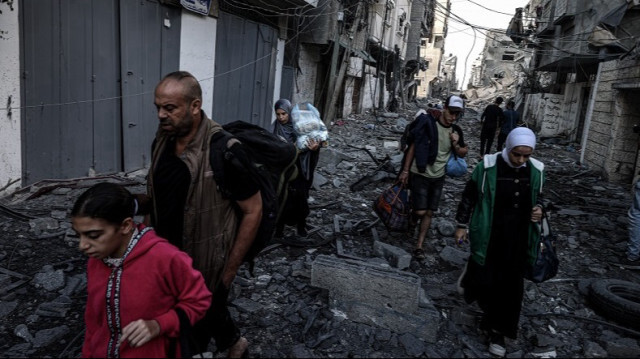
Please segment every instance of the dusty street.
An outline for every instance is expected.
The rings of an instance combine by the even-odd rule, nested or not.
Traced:
[[[304,240],[291,237],[270,246],[258,259],[254,277],[243,267],[234,285],[232,311],[249,341],[252,357],[489,357],[483,337],[475,330],[480,311],[476,305],[467,305],[457,293],[455,284],[468,254],[468,247],[458,247],[453,241],[454,215],[465,179],[447,179],[441,208],[433,220],[425,261],[411,260],[407,268],[394,269],[388,257],[379,257],[374,243],[378,241],[394,247],[399,258],[406,259],[415,243],[411,234],[388,233],[373,212],[371,205],[375,197],[393,182],[392,164],[400,154],[391,141],[399,141],[398,124],[411,118],[418,108],[410,104],[404,114],[361,115],[336,122],[330,129],[330,145],[322,155],[315,188],[311,193],[310,236]],[[514,341],[507,340],[507,357],[639,357],[640,321],[629,320],[640,315],[639,292],[640,272],[626,269],[615,263],[623,258],[627,237],[627,209],[630,204],[630,186],[609,183],[578,163],[580,148],[559,138],[539,139],[534,156],[545,163],[547,176],[545,192],[561,263],[558,277],[538,285],[527,282],[519,338]],[[67,215],[74,200],[86,187],[103,180],[122,182],[133,192],[144,192],[144,171],[134,173],[83,179],[41,181],[2,199],[0,217],[0,357],[79,357],[83,334],[83,312],[86,291],[83,273],[86,261],[76,248]],[[313,264],[319,256],[364,263],[419,277],[424,295],[419,296],[421,308],[433,308],[435,314],[424,318],[432,328],[432,340],[423,340],[416,333],[401,332],[355,320],[332,306],[332,299],[327,290],[312,285]],[[627,290],[616,290],[629,299],[629,311],[611,315],[594,305],[592,286],[606,279],[616,279],[634,284]],[[470,147],[468,161],[471,168],[478,162],[479,124],[474,110],[469,108],[460,123]]]

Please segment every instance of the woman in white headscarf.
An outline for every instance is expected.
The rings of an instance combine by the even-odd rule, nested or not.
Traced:
[[[486,155],[474,170],[465,188],[456,215],[458,226],[455,237],[461,243],[469,237],[471,250],[470,257],[457,287],[469,304],[476,300],[483,311],[481,329],[489,336],[489,351],[496,356],[504,356],[506,352],[504,337],[516,338],[523,295],[525,267],[535,260],[539,234],[534,224],[542,217],[541,194],[544,181],[543,163],[531,157],[535,148],[536,136],[529,128],[519,127],[510,132],[506,141],[506,146],[501,153]]]

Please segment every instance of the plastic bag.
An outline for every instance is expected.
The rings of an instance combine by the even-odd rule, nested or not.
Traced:
[[[320,116],[319,111],[314,106],[307,102],[295,105],[291,112],[291,117],[294,129],[298,137],[296,144],[297,149],[306,149],[308,139],[313,139],[319,142],[326,142],[328,139],[328,131]]]
[[[451,177],[459,177],[464,176],[467,172],[467,164],[464,158],[457,156],[452,152],[447,163],[446,168],[446,174]]]

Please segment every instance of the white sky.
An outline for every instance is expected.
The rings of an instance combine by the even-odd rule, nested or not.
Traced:
[[[484,47],[485,41],[485,31],[481,28],[497,28],[506,29],[517,8],[526,6],[529,0],[451,0],[451,15],[448,22],[448,32],[445,41],[445,58],[452,54],[458,57],[456,72],[459,86],[465,89],[469,79],[472,65]],[[476,27],[476,38],[474,46],[474,31],[471,27],[460,22],[459,17]],[[436,10],[436,16],[442,16],[442,14]]]

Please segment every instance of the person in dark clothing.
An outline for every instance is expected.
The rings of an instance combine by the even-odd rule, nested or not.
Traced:
[[[480,137],[480,156],[491,153],[491,148],[495,137],[498,124],[502,122],[503,116],[503,112],[500,106],[503,101],[503,97],[497,97],[494,103],[487,106],[481,116],[481,123],[482,125]]]
[[[423,110],[418,111],[416,119],[412,122],[407,140],[408,146],[405,151],[405,156],[402,169],[398,179],[404,186],[410,183],[412,207],[412,225],[420,221],[418,239],[413,254],[414,258],[421,260],[425,258],[425,253],[422,247],[430,227],[433,214],[438,208],[445,180],[446,164],[452,152],[461,157],[466,156],[468,150],[463,138],[462,129],[454,123],[465,107],[463,101],[459,96],[453,95],[446,99],[443,111],[435,109]]]
[[[464,243],[469,235],[471,255],[458,282],[458,289],[468,304],[477,301],[483,312],[481,328],[489,337],[489,350],[492,354],[503,357],[506,352],[504,337],[516,339],[523,295],[525,269],[535,261],[539,236],[536,222],[540,222],[542,215],[542,190],[544,179],[544,164],[530,156],[535,148],[536,137],[529,128],[519,127],[510,132],[506,141],[506,147],[500,152],[488,155],[477,165],[465,187],[456,214],[458,226],[454,236],[459,243]]]
[[[309,195],[309,191],[312,185],[315,168],[318,162],[320,143],[313,138],[309,138],[307,142],[307,148],[299,152],[296,164],[298,172],[297,176],[289,185],[287,199],[276,227],[275,237],[280,238],[284,236],[284,231],[285,225],[292,225],[296,226],[298,236],[302,237],[306,237],[308,233],[307,230],[306,219],[310,213],[308,202]],[[275,103],[274,108],[276,116],[273,133],[282,137],[289,142],[295,144],[298,138],[293,125],[290,115],[293,107],[290,101],[286,99],[280,99]]]
[[[503,119],[500,124],[500,133],[498,134],[497,151],[501,151],[503,147],[507,137],[510,131],[514,129],[519,121],[519,116],[518,112],[514,110],[515,105],[514,101],[510,100],[507,104],[505,109],[503,113]]]
[[[201,108],[202,100],[202,90],[196,78],[186,71],[176,71],[165,76],[156,86],[154,101],[157,109],[158,129],[152,147],[152,155],[147,181],[147,196],[139,195],[143,207],[147,207],[148,219],[159,235],[165,238],[191,256],[194,268],[202,273],[208,288],[213,294],[212,303],[203,320],[196,323],[194,330],[200,347],[193,352],[205,352],[212,337],[215,341],[217,351],[228,351],[228,357],[240,357],[247,354],[249,344],[235,324],[227,306],[228,295],[237,272],[256,235],[262,216],[262,199],[258,185],[248,173],[250,162],[242,144],[235,138],[226,144],[235,161],[226,160],[224,164],[225,182],[231,195],[227,196],[218,190],[210,165],[209,152],[211,137],[223,129],[221,125],[209,119]]]

